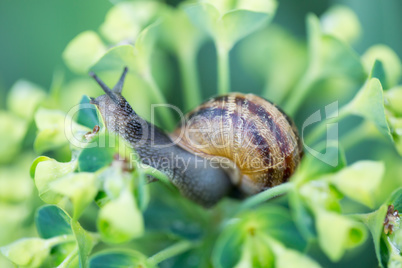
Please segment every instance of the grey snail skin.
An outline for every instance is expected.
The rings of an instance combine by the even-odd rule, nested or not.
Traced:
[[[295,125],[283,112],[267,100],[251,94],[232,93],[210,99],[186,115],[185,119],[176,129],[173,133],[169,134],[138,116],[121,93],[125,77],[128,70],[125,68],[121,78],[113,89],[105,85],[94,73],[90,74],[106,93],[90,101],[97,106],[104,121],[106,129],[121,136],[135,149],[141,160],[167,175],[183,196],[205,207],[211,207],[224,197],[237,192],[245,196],[254,194],[287,181],[293,173],[300,161],[302,154],[302,146]]]

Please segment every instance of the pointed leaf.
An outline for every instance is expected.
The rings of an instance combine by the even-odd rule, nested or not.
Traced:
[[[58,236],[67,235],[73,234],[70,224],[71,224],[71,218],[61,209],[56,206],[52,205],[47,205],[42,207],[38,210],[35,218],[35,222],[39,235],[43,238],[50,238]]]
[[[307,17],[308,39],[310,65],[308,71],[311,76],[316,79],[343,76],[354,80],[361,81],[366,77],[365,73],[359,57],[348,45],[332,36],[323,34],[320,25],[318,18],[312,14]]]
[[[375,204],[374,195],[375,190],[379,187],[385,170],[384,164],[382,162],[370,161],[359,161],[348,167],[343,169],[335,174],[334,174],[324,178],[331,182],[337,189],[350,198],[372,208]]]
[[[392,49],[387,46],[383,45],[376,45],[371,47],[366,51],[362,57],[362,60],[367,72],[369,73],[375,61],[378,60],[382,62],[383,67],[385,71],[385,77],[386,83],[381,85],[386,89],[396,86],[400,81],[402,74],[402,64],[400,59],[396,53]]]
[[[118,152],[119,147],[118,144],[118,140],[117,136],[107,133],[101,133],[93,139],[87,148],[83,149],[78,158],[78,167],[81,172],[94,172],[102,168],[111,164],[113,160],[114,155]]]
[[[78,113],[77,118],[76,120],[78,124],[85,126],[91,129],[92,128],[96,125],[100,126],[102,124],[101,123],[98,117],[95,105],[91,104],[90,105],[90,101],[89,97],[84,95],[81,100]]]
[[[374,123],[379,131],[385,136],[392,140],[392,138],[388,124],[386,119],[384,105],[383,92],[382,87],[378,79],[372,78],[366,82],[362,89],[359,90],[359,91],[347,108],[351,113],[362,117]]]
[[[101,268],[110,267],[117,268],[138,267],[150,268],[155,267],[147,262],[147,257],[140,253],[136,251],[122,250],[118,250],[109,250],[100,252],[95,255],[91,257],[89,265],[90,268]]]
[[[127,189],[126,191],[122,192],[119,198],[111,201],[101,208],[97,221],[97,226],[103,240],[110,243],[120,243],[125,242],[142,235],[144,231],[144,225],[142,215],[138,208],[132,195]]]
[[[383,268],[387,260],[384,260],[382,252],[382,247],[383,247],[381,239],[384,228],[384,220],[386,216],[387,212],[388,205],[383,204],[377,211],[376,211],[367,215],[366,217],[363,217],[363,222],[369,229],[371,233],[373,240],[375,248],[375,252],[377,257],[378,263],[381,268]]]
[[[220,26],[221,30],[218,34],[223,35],[225,39],[223,42],[230,44],[229,48],[233,46],[236,42],[258,29],[267,23],[270,17],[267,13],[261,13],[245,10],[235,10],[224,14],[221,20]]]
[[[262,26],[269,21],[272,17],[276,10],[276,1],[272,1],[264,2],[259,0],[251,1],[233,1],[230,5],[228,2],[216,1],[209,1],[193,4],[187,4],[182,7],[188,15],[193,24],[208,33],[219,45],[224,47],[226,50],[230,50],[234,45],[238,41]]]
[[[386,76],[383,64],[382,63],[380,60],[375,60],[369,77],[372,78],[376,78],[380,81],[381,85],[385,85],[386,83]]]
[[[95,242],[92,238],[81,226],[77,221],[72,221],[72,226],[71,226],[77,242],[79,255],[79,261],[80,267],[88,267],[89,263],[89,256],[91,252]]]

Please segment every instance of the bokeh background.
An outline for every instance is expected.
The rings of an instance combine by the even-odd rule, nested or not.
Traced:
[[[18,78],[24,78],[46,88],[50,87],[54,70],[58,68],[65,70],[68,75],[72,75],[64,65],[61,55],[68,42],[78,34],[86,30],[98,30],[99,25],[103,22],[108,9],[112,8],[112,2],[105,0],[95,0],[75,1],[59,0],[55,1],[43,0],[32,1],[28,0],[1,0],[0,5],[0,91],[3,96]],[[369,47],[375,44],[382,43],[388,45],[402,57],[402,15],[402,0],[389,0],[385,1],[369,0],[362,1],[358,0],[306,0],[302,1],[292,0],[279,0],[279,7],[273,22],[283,26],[300,38],[305,38],[306,29],[305,24],[305,15],[310,12],[320,15],[332,5],[341,4],[349,6],[357,14],[362,26],[362,35],[354,47],[360,55]],[[248,85],[243,81],[250,82],[237,71],[232,77],[236,81],[232,84],[240,89]],[[209,77],[205,77],[210,87],[214,88],[216,84],[214,70],[208,71]],[[201,52],[210,54],[199,58],[213,59],[213,47],[209,43]],[[174,5],[181,1],[166,1]],[[232,68],[236,68],[236,62],[232,61]],[[201,61],[201,64],[211,65],[205,61]],[[1,102],[4,106],[4,96]]]
[[[5,100],[8,91],[18,79],[24,78],[46,89],[50,88],[55,71],[60,71],[65,74],[66,82],[77,76],[69,70],[65,65],[62,58],[62,53],[70,40],[83,31],[90,30],[98,31],[99,26],[104,20],[106,13],[113,5],[111,1],[105,0],[87,0],[81,1],[53,0],[0,0],[0,109],[5,109]],[[302,40],[306,38],[306,30],[305,21],[306,15],[310,12],[320,15],[333,5],[340,4],[348,6],[358,15],[362,28],[362,35],[353,47],[359,54],[363,54],[368,47],[377,44],[385,44],[391,47],[402,59],[402,1],[398,0],[379,1],[375,0],[336,0],[331,1],[325,0],[278,0],[279,7],[272,23],[280,25]],[[199,69],[204,98],[216,93],[216,62],[215,49],[212,42],[208,42],[203,45],[198,56]],[[232,91],[247,91],[256,92],[263,87],[263,82],[255,79],[250,73],[245,71],[238,55],[243,42],[239,42],[231,53],[231,67]],[[376,267],[376,262],[372,245],[368,243],[357,249],[365,259],[356,259],[354,255],[346,256],[343,262],[335,267]],[[368,152],[373,153],[373,147],[384,145],[370,142],[355,148],[356,153],[349,153],[348,158],[349,163],[359,159]],[[311,109],[304,109],[302,114],[296,115],[296,123],[300,126],[302,121],[313,111],[322,107],[312,107]],[[13,237],[8,237],[0,232],[0,238],[5,237],[10,240],[28,235],[33,231],[25,229],[23,233],[15,233]],[[176,104],[182,100],[172,95],[167,97],[168,101]],[[18,161],[28,163],[34,158],[33,154],[22,156],[27,159]],[[172,77],[173,85],[180,87],[179,77]],[[307,104],[312,103],[321,98],[319,94],[314,98],[307,100]],[[323,258],[322,262],[327,262],[330,268],[330,262],[324,256],[317,254],[316,258]],[[382,156],[367,155],[366,159],[377,159]],[[34,214],[33,211],[13,211],[17,214],[22,213]],[[174,6],[181,1],[166,1]],[[5,223],[4,218],[0,217],[0,227]],[[32,190],[28,185],[26,191],[28,196]],[[344,125],[353,124],[353,120]],[[35,199],[28,202],[40,202]],[[1,247],[6,241],[0,241]],[[21,173],[29,171],[20,170]],[[2,264],[0,256],[0,268]]]

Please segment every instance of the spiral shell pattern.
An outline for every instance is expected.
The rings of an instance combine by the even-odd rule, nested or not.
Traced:
[[[180,140],[179,145],[194,153],[207,158],[218,157],[219,161],[231,163],[241,172],[231,172],[232,181],[246,194],[252,194],[285,182],[294,172],[300,160],[302,153],[302,148],[296,127],[286,114],[267,100],[252,94],[231,93],[227,95],[219,96],[209,100],[187,114],[186,119],[174,132],[174,136]]]

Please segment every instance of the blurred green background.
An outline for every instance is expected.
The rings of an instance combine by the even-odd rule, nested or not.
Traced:
[[[3,96],[17,79],[24,78],[46,88],[50,86],[54,69],[67,70],[62,60],[61,55],[68,42],[79,33],[86,30],[96,30],[103,21],[107,11],[112,5],[111,1],[103,0],[69,1],[65,0],[39,0],[35,1],[27,0],[14,1],[10,0],[1,0],[0,8],[0,91]],[[358,16],[363,28],[363,33],[355,48],[359,54],[363,53],[369,46],[380,43],[387,44],[402,57],[402,34],[400,26],[402,25],[402,0],[389,0],[385,1],[369,0],[362,1],[358,0],[310,0],[306,1],[290,0],[279,0],[279,8],[273,22],[283,26],[301,38],[305,38],[305,16],[309,11],[320,15],[330,6],[337,4],[343,4],[352,8]],[[241,82],[246,80],[241,76],[242,72],[235,71],[231,79],[237,79],[234,84],[239,90],[246,85]],[[215,87],[215,70],[210,70],[204,75],[211,75],[202,84],[206,86]],[[209,58],[213,58],[213,46],[207,46],[201,52],[212,54]],[[175,5],[178,1],[167,1]],[[2,105],[4,105],[4,97],[1,97]],[[205,61],[201,61],[201,63],[211,65]],[[232,61],[232,65],[236,65],[236,61]]]

